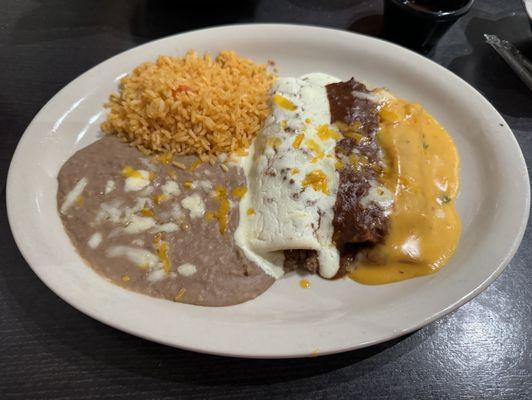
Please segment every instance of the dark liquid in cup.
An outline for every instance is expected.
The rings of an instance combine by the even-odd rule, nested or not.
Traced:
[[[389,40],[423,53],[429,52],[439,39],[458,18],[468,11],[472,4],[472,0],[385,0],[384,17],[385,37]]]
[[[400,0],[403,4],[411,7],[420,11],[431,12],[445,12],[454,11],[463,7],[468,3],[468,0]]]

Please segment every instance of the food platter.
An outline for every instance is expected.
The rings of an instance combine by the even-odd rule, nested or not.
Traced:
[[[144,338],[176,347],[216,354],[246,357],[294,357],[334,353],[358,348],[388,340],[415,330],[455,309],[485,289],[503,270],[519,246],[528,219],[530,195],[528,175],[522,154],[511,131],[501,116],[476,90],[444,68],[410,51],[383,41],[342,31],[304,26],[266,24],[231,26],[201,30],[161,39],[119,54],[88,71],[61,90],[39,113],[28,127],[18,146],[9,171],[7,190],[8,217],[16,242],[29,265],[50,289],[80,311],[113,327]],[[62,164],[76,151],[95,141],[99,136],[99,126],[104,118],[103,104],[111,92],[116,90],[118,80],[140,63],[163,54],[183,54],[187,49],[215,52],[231,49],[257,62],[275,61],[280,74],[296,76],[315,71],[323,71],[348,80],[352,75],[373,85],[384,86],[400,97],[421,103],[451,132],[461,158],[461,191],[456,203],[462,222],[462,238],[453,260],[437,274],[402,282],[377,286],[360,285],[347,279],[331,281],[310,276],[311,288],[301,291],[298,275],[293,274],[277,281],[271,289],[254,300],[235,306],[215,308],[193,306],[152,298],[124,290],[103,279],[84,264],[64,232],[56,207],[57,175]]]

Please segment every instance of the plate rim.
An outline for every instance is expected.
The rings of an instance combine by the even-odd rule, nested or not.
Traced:
[[[200,32],[213,31],[222,31],[228,29],[270,29],[275,28],[290,29],[299,28],[320,31],[331,31],[336,34],[361,36],[372,41],[378,41],[388,46],[392,46],[407,52],[408,56],[431,63],[433,67],[458,80],[470,90],[489,108],[491,113],[500,117],[504,124],[511,140],[524,173],[522,179],[526,186],[526,197],[523,202],[524,216],[510,247],[505,256],[487,278],[473,289],[451,304],[428,317],[403,329],[397,330],[383,338],[381,337],[351,346],[346,346],[327,351],[320,351],[318,355],[332,354],[354,350],[393,340],[414,331],[439,319],[460,307],[481,293],[502,273],[516,253],[521,243],[525,233],[530,212],[530,182],[527,165],[518,141],[504,118],[490,102],[475,88],[456,74],[437,63],[408,49],[385,40],[358,33],[327,27],[303,24],[267,23],[249,23],[245,24],[229,24],[197,29],[167,36],[132,47],[110,57],[90,68],[69,82],[50,98],[35,115],[20,137],[9,165],[6,183],[6,204],[9,226],[18,249],[29,267],[52,292],[68,304],[88,316],[102,323],[119,330],[147,340],[177,348],[208,354],[246,358],[296,358],[313,356],[307,352],[279,353],[259,354],[218,351],[199,346],[180,345],[133,329],[110,318],[100,315],[82,302],[78,302],[68,297],[68,293],[54,290],[50,281],[42,272],[32,266],[32,258],[14,221],[13,208],[12,204],[15,200],[13,193],[13,179],[15,165],[20,157],[21,149],[29,138],[26,134],[41,117],[46,114],[51,104],[78,81],[111,60],[123,56],[128,53],[168,40],[179,40],[179,36],[196,34]]]

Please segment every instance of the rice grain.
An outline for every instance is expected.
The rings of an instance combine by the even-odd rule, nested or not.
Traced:
[[[103,133],[114,134],[145,152],[164,152],[179,155],[196,155],[205,161],[213,160],[216,155],[247,148],[261,128],[263,122],[269,113],[269,94],[274,78],[265,65],[256,64],[229,51],[222,51],[214,61],[208,54],[199,57],[194,51],[188,51],[184,57],[161,56],[154,62],[144,62],[121,80],[119,94],[112,94],[105,106],[109,110],[106,121],[101,126]]]

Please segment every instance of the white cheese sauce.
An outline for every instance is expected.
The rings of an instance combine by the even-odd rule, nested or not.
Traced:
[[[282,277],[283,250],[302,249],[318,251],[321,277],[332,278],[339,269],[339,254],[332,240],[334,230],[332,222],[339,178],[335,166],[334,148],[339,135],[318,135],[319,132],[337,131],[330,124],[330,111],[325,85],[340,80],[334,77],[319,73],[314,73],[297,78],[279,78],[273,89],[273,112],[267,121],[263,130],[256,139],[243,166],[246,173],[249,191],[240,203],[240,223],[235,235],[236,241],[248,257],[255,261],[267,273],[276,278]],[[315,186],[311,177],[322,178]]]

